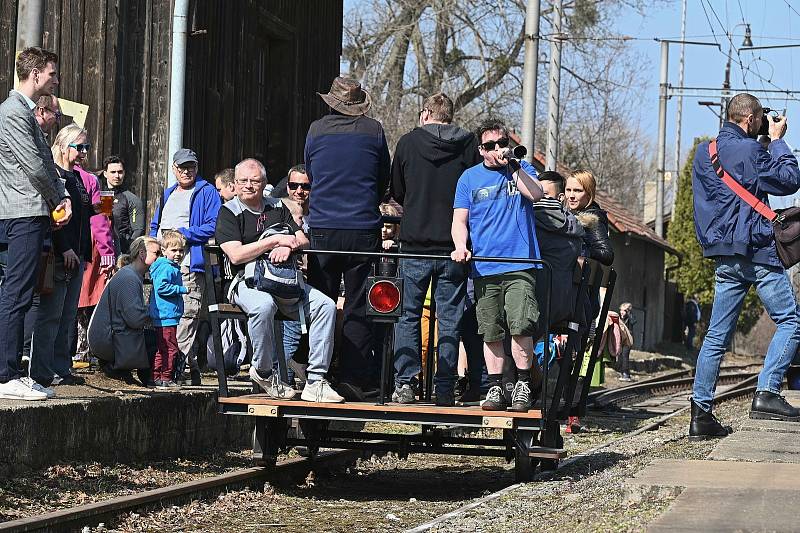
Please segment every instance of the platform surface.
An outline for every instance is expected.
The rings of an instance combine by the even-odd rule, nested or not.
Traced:
[[[800,492],[792,490],[725,489],[687,488],[672,505],[669,512],[647,526],[647,531],[656,533],[677,532],[713,532],[756,531],[760,532],[789,531],[800,531],[800,522],[797,515],[797,510],[800,506]]]
[[[699,531],[709,532],[728,531],[800,531],[800,521],[796,512],[800,505],[800,423],[746,419],[739,430],[719,441],[706,460],[655,460],[626,483],[630,500],[671,495],[676,498],[664,515],[647,525],[647,531],[656,532]],[[785,398],[794,405],[800,404],[800,394],[792,390]]]
[[[234,405],[259,405],[285,407],[308,410],[309,412],[331,410],[361,412],[454,416],[493,417],[528,419],[540,419],[542,415],[540,409],[533,409],[523,413],[508,411],[484,411],[478,406],[448,407],[438,407],[431,403],[400,404],[394,403],[387,403],[383,405],[378,405],[374,402],[318,403],[299,400],[277,400],[270,398],[264,394],[249,394],[240,396],[223,398],[218,399],[220,403]]]

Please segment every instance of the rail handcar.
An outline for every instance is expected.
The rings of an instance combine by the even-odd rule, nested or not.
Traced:
[[[261,465],[274,465],[279,453],[293,446],[304,446],[312,457],[320,448],[392,451],[404,458],[411,453],[428,453],[502,457],[515,462],[515,478],[519,481],[530,480],[538,468],[551,471],[565,455],[559,424],[568,417],[584,414],[592,371],[598,358],[600,327],[595,334],[598,342],[592,342],[588,363],[589,375],[580,377],[584,356],[590,340],[587,316],[593,296],[603,287],[606,291],[597,324],[605,324],[616,277],[614,270],[588,259],[574,269],[569,315],[551,324],[549,318],[549,293],[542,310],[543,338],[552,333],[567,335],[566,347],[552,365],[545,364],[541,394],[531,410],[523,413],[482,411],[479,406],[439,407],[430,402],[434,356],[428,357],[423,374],[423,402],[407,405],[386,402],[387,385],[392,378],[392,349],[390,336],[383,348],[381,390],[378,402],[351,402],[340,404],[324,404],[294,400],[288,401],[275,400],[258,393],[233,396],[229,394],[219,323],[227,319],[245,319],[246,315],[237,306],[225,301],[223,289],[233,276],[220,247],[209,245],[206,249],[207,301],[214,345],[219,386],[219,411],[224,414],[254,417],[255,425],[253,447],[254,456]],[[372,318],[379,321],[395,321],[402,296],[402,285],[390,275],[372,277],[369,287],[381,286],[383,290],[369,290],[368,295]],[[419,433],[399,434],[340,430],[336,421],[359,422],[388,422],[420,426]],[[492,258],[473,258],[488,261],[535,263],[541,269],[537,281],[551,286],[552,271],[546,262],[527,259]],[[437,256],[392,253],[361,253],[374,261],[408,258],[429,259]],[[452,431],[459,428],[489,428],[502,430],[496,438],[469,436],[469,432]],[[285,380],[286,371],[280,338],[276,335],[280,371]],[[305,253],[354,254],[350,252],[306,250]],[[549,361],[549,343],[545,342],[545,362]]]

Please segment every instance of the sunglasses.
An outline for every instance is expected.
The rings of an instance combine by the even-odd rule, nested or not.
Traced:
[[[299,189],[297,188],[302,188],[303,191],[310,191],[311,189],[311,184],[309,183],[287,182],[288,189],[293,191]]]
[[[83,152],[83,151],[87,152],[89,151],[91,147],[91,143],[83,143],[79,144],[71,143],[67,146],[74,148],[79,152]]]
[[[508,147],[509,143],[509,138],[499,138],[501,139],[484,142],[479,146],[483,147],[485,151],[490,151],[494,150],[496,146],[500,148],[504,148]]]

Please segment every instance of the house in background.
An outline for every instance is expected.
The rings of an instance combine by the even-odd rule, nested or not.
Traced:
[[[265,162],[272,181],[277,181],[289,167],[301,161],[308,125],[328,111],[316,92],[326,92],[333,78],[339,74],[342,37],[343,0],[191,0],[188,22],[189,33],[186,60],[183,144],[199,153],[201,175],[208,177],[248,156]],[[90,167],[95,168],[110,154],[121,154],[125,160],[132,190],[144,198],[151,213],[160,188],[164,186],[167,174],[172,22],[171,0],[46,0],[45,5],[43,46],[59,54],[61,81],[57,96],[89,105],[86,127],[91,140]],[[17,11],[17,0],[0,0],[0,31],[6,44],[0,57],[0,94],[7,94],[13,85],[14,51]]]

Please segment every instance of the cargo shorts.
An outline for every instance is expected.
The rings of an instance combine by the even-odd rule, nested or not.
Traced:
[[[484,342],[495,342],[503,340],[508,334],[515,336],[533,336],[537,334],[539,317],[539,308],[535,293],[536,280],[534,269],[519,271],[480,277],[474,280],[478,326],[478,332],[483,335]]]

